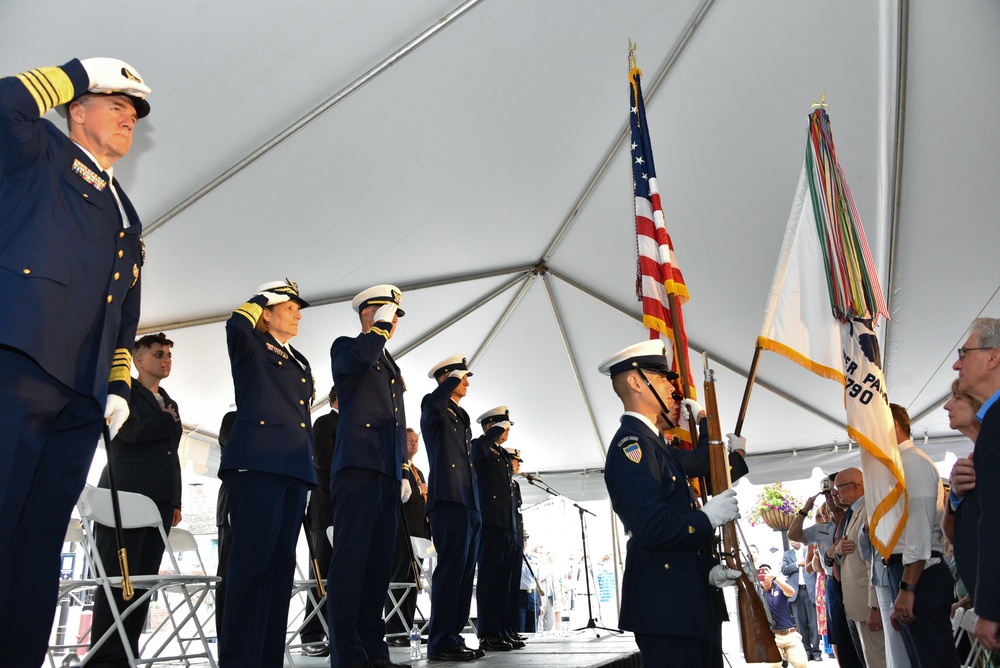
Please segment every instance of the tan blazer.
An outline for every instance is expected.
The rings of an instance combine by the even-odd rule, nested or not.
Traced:
[[[845,612],[851,620],[863,623],[867,620],[870,609],[879,607],[876,592],[870,581],[871,567],[870,563],[863,560],[856,545],[855,552],[843,556],[841,563],[841,582]],[[861,529],[868,522],[863,498],[845,531],[845,537],[852,539],[857,545]]]

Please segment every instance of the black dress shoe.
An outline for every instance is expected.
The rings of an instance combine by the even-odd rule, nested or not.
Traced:
[[[497,635],[489,635],[481,637],[479,647],[484,650],[491,651],[509,651],[513,649],[513,645]]]
[[[523,649],[526,645],[522,640],[515,638],[508,634],[501,634],[502,639],[511,645],[513,649]]]
[[[301,653],[306,656],[315,657],[326,657],[330,655],[330,649],[328,643],[323,643],[321,644],[317,644],[305,646],[301,648]]]
[[[393,662],[389,659],[382,658],[368,663],[372,668],[412,668],[412,666],[408,664],[398,664]]]
[[[475,652],[462,646],[456,646],[435,654],[429,654],[427,658],[431,660],[450,661],[471,661],[477,658]]]
[[[397,647],[408,647],[410,643],[408,637],[397,636],[387,639],[386,643],[390,646]]]

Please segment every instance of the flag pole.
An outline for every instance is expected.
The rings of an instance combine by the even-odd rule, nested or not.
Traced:
[[[674,337],[673,343],[674,355],[680,373],[682,386],[682,393],[685,398],[689,398],[690,386],[690,372],[688,365],[687,355],[681,353],[680,346],[678,339],[681,335],[681,327],[678,314],[679,307],[674,294],[668,292],[667,296]],[[696,447],[698,442],[697,423],[697,418],[689,410],[688,421],[688,429],[691,439],[692,447]],[[707,494],[709,487],[705,478],[697,478],[697,489],[703,504],[707,502]],[[679,413],[683,416],[683,409]]]
[[[752,360],[750,369],[747,376],[747,380],[734,432],[737,436],[741,435],[744,419],[747,411],[751,392],[754,384],[761,351],[761,347],[757,345]]]

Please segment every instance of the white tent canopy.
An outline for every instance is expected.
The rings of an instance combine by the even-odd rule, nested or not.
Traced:
[[[431,364],[453,353],[468,354],[475,372],[466,406],[470,414],[507,403],[516,422],[510,444],[523,449],[528,471],[565,472],[566,493],[587,498],[604,493],[599,471],[621,407],[596,364],[623,346],[645,338],[635,297],[635,245],[629,155],[622,143],[628,120],[627,43],[635,41],[668,227],[692,296],[684,314],[693,352],[707,351],[716,370],[724,432],[734,424],[805,147],[807,115],[825,88],[840,160],[860,211],[890,304],[892,322],[881,330],[890,399],[910,408],[915,432],[940,449],[964,450],[940,408],[954,374],[950,367],[971,318],[998,314],[997,219],[989,210],[1000,140],[1000,125],[988,119],[1000,102],[1000,6],[994,0],[845,2],[662,0],[596,2],[492,0],[369,3],[105,2],[99,5],[42,0],[0,6],[0,58],[7,74],[83,56],[116,56],[133,64],[152,86],[151,115],[140,123],[132,151],[115,168],[146,224],[147,261],[143,273],[143,331],[166,331],[176,341],[174,371],[167,383],[196,442],[210,442],[233,398],[222,320],[262,282],[289,276],[311,302],[294,343],[312,361],[320,391],[331,385],[328,349],[334,337],[359,330],[349,297],[372,284],[391,282],[404,288],[405,317],[391,343],[407,379],[409,424],[416,426]],[[841,389],[776,356],[765,354],[745,425],[757,479],[808,476],[813,465],[838,467],[847,445]],[[701,378],[701,360],[693,354],[694,378]]]

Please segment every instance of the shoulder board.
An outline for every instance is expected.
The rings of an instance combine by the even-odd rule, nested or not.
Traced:
[[[407,462],[403,462],[402,466],[402,470],[406,471],[410,471],[410,464]]]

